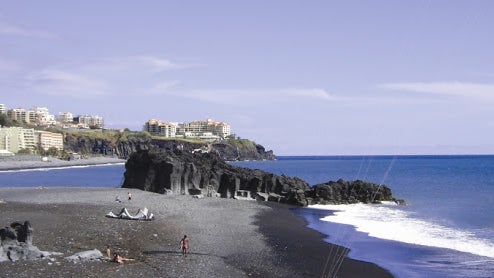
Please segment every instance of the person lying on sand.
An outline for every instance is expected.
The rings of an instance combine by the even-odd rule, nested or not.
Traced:
[[[121,256],[117,253],[115,253],[112,261],[118,263],[122,264],[123,263],[126,261],[134,261],[134,259],[126,258],[125,258]]]

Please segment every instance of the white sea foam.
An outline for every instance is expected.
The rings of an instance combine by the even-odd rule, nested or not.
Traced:
[[[451,249],[463,252],[494,258],[494,241],[478,237],[473,233],[468,231],[448,227],[424,220],[413,217],[409,212],[399,209],[399,207],[390,203],[379,205],[356,204],[346,205],[314,205],[309,208],[330,210],[335,211],[333,215],[326,216],[320,220],[336,223],[352,225],[358,231],[366,233],[372,237],[426,246]]]

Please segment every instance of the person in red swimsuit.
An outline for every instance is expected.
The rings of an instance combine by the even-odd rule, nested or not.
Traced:
[[[182,254],[183,256],[187,256],[187,250],[189,246],[189,242],[187,236],[188,235],[184,235],[184,237],[182,238],[180,242],[180,246],[182,250]]]

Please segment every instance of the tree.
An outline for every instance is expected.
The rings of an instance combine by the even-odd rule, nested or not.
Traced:
[[[11,119],[7,117],[8,116],[4,114],[0,114],[0,126],[10,127],[13,124]]]
[[[53,156],[55,157],[58,156],[59,151],[58,150],[56,147],[51,147],[46,151],[46,155]]]
[[[21,154],[31,154],[32,152],[31,150],[27,148],[22,148],[24,149],[21,149],[16,153]]]

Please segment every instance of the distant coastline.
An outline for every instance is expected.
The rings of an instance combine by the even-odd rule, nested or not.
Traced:
[[[121,158],[100,156],[73,160],[63,160],[56,158],[52,157],[48,157],[44,160],[42,156],[22,156],[20,157],[16,156],[11,157],[4,157],[0,158],[0,171],[27,170],[41,169],[50,168],[61,168],[77,166],[89,166],[117,164],[123,164],[127,161]]]

